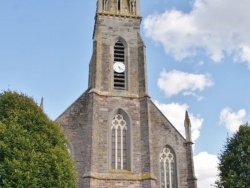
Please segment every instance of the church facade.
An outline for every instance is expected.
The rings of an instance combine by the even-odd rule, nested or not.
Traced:
[[[74,160],[79,175],[78,188],[196,188],[196,178],[194,172],[190,121],[187,112],[184,124],[186,131],[186,138],[184,138],[161,112],[150,99],[147,89],[146,61],[145,46],[140,34],[140,25],[141,21],[140,10],[140,0],[97,0],[97,6],[93,38],[93,52],[89,66],[89,85],[87,90],[55,120],[62,126],[68,140],[68,148]]]

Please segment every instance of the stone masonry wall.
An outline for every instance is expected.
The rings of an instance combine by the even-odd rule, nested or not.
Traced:
[[[126,187],[137,188],[135,187],[152,188],[159,188],[160,176],[159,155],[164,146],[168,145],[175,151],[177,163],[178,184],[179,188],[195,188],[192,184],[187,185],[188,171],[189,173],[186,147],[184,144],[185,140],[180,134],[148,98],[146,97],[139,99],[135,98],[113,97],[101,96],[94,93],[85,93],[56,120],[63,128],[67,136],[69,142],[73,147],[73,156],[76,162],[76,166],[79,173],[79,188],[96,187],[120,187],[118,188]],[[114,110],[119,108],[126,111],[131,119],[131,161],[132,167],[131,171],[117,171],[110,168],[108,132],[110,128],[110,115]]]
[[[77,99],[63,114],[58,117],[56,121],[61,125],[66,135],[68,143],[71,147],[71,154],[75,162],[76,168],[78,172],[79,178],[78,176],[79,182],[78,181],[79,187],[89,187],[89,181],[84,180],[81,178],[85,171],[90,171],[91,167],[91,154],[92,136],[91,138],[92,132],[91,124],[92,118],[92,113],[91,109],[92,103],[92,98],[87,94],[89,93],[85,93]]]
[[[187,182],[188,176],[188,166],[189,162],[186,153],[185,140],[183,137],[167,119],[151,101],[150,104],[150,108],[151,130],[150,128],[151,135],[150,139],[151,147],[151,152],[152,172],[157,178],[157,187],[160,187],[160,171],[159,156],[163,149],[166,145],[170,146],[175,152],[177,166],[177,170],[178,188],[196,188],[191,186],[188,186]]]

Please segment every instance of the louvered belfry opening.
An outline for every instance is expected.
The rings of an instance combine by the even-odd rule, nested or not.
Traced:
[[[114,63],[117,62],[121,62],[125,64],[125,48],[122,42],[121,41],[117,41],[115,44],[114,49]],[[114,89],[121,90],[125,90],[126,86],[126,73],[125,75],[126,69],[124,72],[120,73],[114,71],[114,79],[113,77],[114,85]]]

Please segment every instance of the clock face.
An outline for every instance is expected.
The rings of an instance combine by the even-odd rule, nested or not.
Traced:
[[[125,70],[125,64],[122,62],[115,62],[113,66],[114,71],[118,73],[123,73]]]

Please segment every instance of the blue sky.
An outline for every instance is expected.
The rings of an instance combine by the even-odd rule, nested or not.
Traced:
[[[151,98],[176,127],[183,133],[183,123],[185,109],[189,111],[193,127],[193,138],[195,142],[194,150],[196,170],[199,181],[199,187],[208,188],[215,178],[216,170],[217,155],[222,148],[227,136],[235,132],[240,124],[250,120],[250,101],[248,100],[250,92],[250,45],[250,20],[248,14],[249,0],[242,0],[240,4],[232,0],[171,0],[141,0],[141,13],[143,20],[141,27],[141,33],[147,47],[147,62],[149,93]],[[17,0],[0,0],[0,92],[9,89],[25,93],[34,98],[38,104],[43,96],[45,111],[52,120],[59,115],[87,89],[88,77],[88,66],[92,51],[92,37],[95,9],[95,1],[89,1],[45,0],[41,1],[27,0],[23,1]]]

